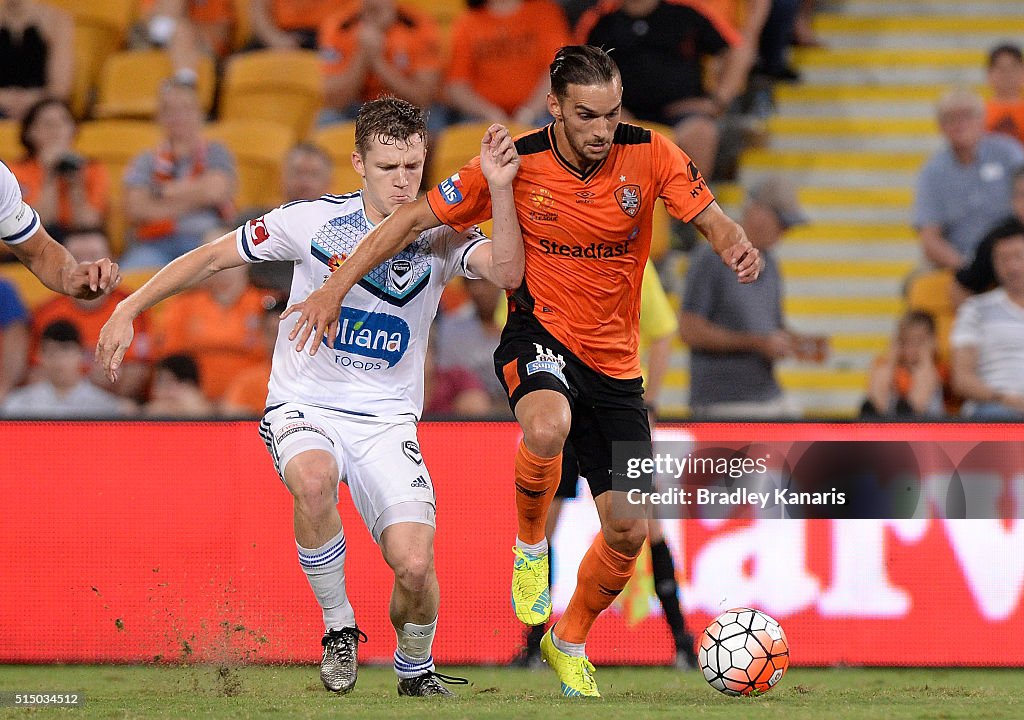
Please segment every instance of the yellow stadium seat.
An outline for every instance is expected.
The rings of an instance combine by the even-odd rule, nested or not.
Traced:
[[[274,121],[291,127],[296,138],[306,138],[309,134],[321,104],[322,82],[319,59],[316,52],[308,50],[262,50],[235,55],[228,60],[224,76],[220,112],[221,120],[246,120],[250,119]]]
[[[33,310],[56,295],[55,293],[46,287],[24,266],[20,263],[5,263],[0,265],[0,276],[11,282],[14,286],[20,298],[29,310]]]
[[[446,34],[456,18],[462,13],[466,11],[466,5],[464,0],[403,0],[399,4],[412,8],[433,17]]]
[[[19,122],[12,120],[0,120],[0,158],[8,163],[15,161],[24,155],[24,149],[19,141],[20,126]]]
[[[955,309],[952,304],[951,291],[954,280],[952,270],[934,270],[913,275],[907,283],[906,300],[909,309],[927,312],[935,318],[939,353],[941,357],[947,358],[949,354],[949,338],[955,316]]]
[[[122,46],[127,29],[136,17],[138,0],[50,0],[51,4],[66,10],[73,16],[75,25],[74,42],[75,67],[72,87],[71,104],[76,116],[85,116],[100,71],[107,56]]]
[[[252,35],[251,4],[251,0],[233,0],[234,24],[232,43],[235,50],[240,49],[247,44]]]
[[[157,147],[162,139],[161,129],[155,123],[137,120],[102,120],[83,123],[80,127],[76,144],[79,151],[87,157],[95,159],[106,165],[110,179],[110,208],[106,228],[113,252],[118,255],[124,246],[125,223],[122,206],[122,179],[125,169],[134,157],[143,151]]]
[[[173,75],[173,68],[168,53],[160,50],[139,50],[114,53],[106,59],[99,78],[94,116],[98,118],[135,118],[150,119],[156,115],[158,94],[161,83]],[[204,54],[199,60],[197,89],[203,113],[209,113],[213,104],[215,73],[213,60]]]
[[[317,130],[312,137],[313,142],[326,151],[331,158],[334,166],[331,187],[331,191],[338,194],[353,192],[361,187],[362,179],[352,166],[351,155],[354,148],[354,142],[355,122],[345,122],[328,126]]]
[[[291,127],[267,120],[253,119],[249,120],[225,120],[208,126],[204,134],[208,139],[222,142],[234,155],[238,171],[238,190],[236,194],[236,202],[239,208],[276,206],[280,202],[281,192],[281,168],[285,155],[295,142],[295,135]]]
[[[479,154],[481,139],[489,126],[489,122],[455,124],[444,129],[433,142],[433,147],[428,150],[428,164],[431,170],[429,184],[437,184],[455,172],[463,165]],[[528,127],[510,124],[507,129],[515,136],[528,131]]]

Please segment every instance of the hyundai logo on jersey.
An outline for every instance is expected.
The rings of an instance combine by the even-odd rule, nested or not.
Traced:
[[[410,328],[406,321],[397,316],[346,307],[342,307],[339,317],[340,324],[337,338],[333,346],[335,350],[382,360],[392,367],[400,361],[409,347],[410,335]],[[325,337],[322,341],[326,346],[327,342]]]

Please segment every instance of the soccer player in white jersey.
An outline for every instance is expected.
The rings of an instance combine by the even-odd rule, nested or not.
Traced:
[[[94,299],[111,291],[120,281],[118,265],[105,258],[95,262],[78,263],[67,250],[53,239],[43,227],[37,213],[24,202],[17,179],[5,163],[0,162],[0,240],[47,287],[57,292],[82,299]]]
[[[439,589],[433,562],[435,498],[431,479],[420,454],[415,427],[422,408],[424,358],[429,329],[445,283],[457,274],[485,278],[504,288],[518,287],[523,275],[523,243],[514,209],[511,185],[520,162],[507,129],[492,124],[481,143],[482,164],[495,200],[493,243],[474,228],[460,233],[445,226],[424,233],[395,257],[372,270],[347,297],[340,311],[340,333],[316,355],[295,352],[288,338],[290,328],[282,323],[274,353],[267,406],[259,429],[294,500],[294,526],[299,562],[323,611],[325,630],[321,678],[328,689],[343,694],[356,683],[358,641],[363,638],[344,588],[345,536],[336,505],[339,480],[346,480],[357,509],[396,576],[389,611],[398,640],[394,658],[399,695],[451,695],[441,681],[457,680],[436,674],[431,653],[439,602]],[[169,264],[118,306],[102,330],[96,353],[113,379],[132,338],[132,322],[144,309],[224,268],[264,260],[289,260],[295,262],[290,302],[299,302],[324,283],[372,227],[385,219],[395,208],[416,198],[424,169],[426,128],[421,110],[402,100],[386,98],[366,103],[358,113],[353,164],[363,179],[361,192],[288,204]]]

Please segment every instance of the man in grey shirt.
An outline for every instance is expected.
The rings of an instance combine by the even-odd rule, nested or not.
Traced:
[[[235,216],[232,201],[236,185],[235,161],[225,146],[203,138],[203,115],[196,92],[190,85],[170,79],[161,87],[158,103],[158,119],[166,140],[157,148],[143,153],[135,158],[125,173],[125,213],[131,225],[131,243],[121,260],[121,268],[161,267],[200,245],[205,234]]]
[[[39,353],[42,379],[25,387],[12,391],[0,408],[0,415],[5,417],[61,419],[70,418],[101,418],[121,416],[133,407],[131,402],[104,391],[89,382],[83,375],[84,351],[78,330],[71,322],[61,319],[48,324],[42,332]]]
[[[794,417],[800,412],[784,395],[774,373],[774,362],[785,357],[816,354],[814,348],[823,348],[824,339],[800,335],[786,328],[782,307],[783,289],[778,265],[771,251],[788,228],[806,222],[792,186],[779,177],[770,177],[751,189],[741,222],[752,244],[760,250],[765,265],[757,282],[746,285],[737,284],[734,274],[705,243],[693,252],[686,278],[680,322],[680,335],[691,350],[690,373],[690,407],[694,418],[764,419]]]
[[[937,268],[959,269],[970,260],[983,236],[1010,213],[1011,177],[1024,163],[1024,148],[1014,139],[1005,135],[985,134],[983,100],[967,89],[953,89],[940,100],[937,107],[938,122],[948,144],[929,159],[919,175],[913,211],[913,224],[919,235],[925,257]]]

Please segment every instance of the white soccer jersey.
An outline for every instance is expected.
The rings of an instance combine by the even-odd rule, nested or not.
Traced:
[[[17,245],[31,237],[39,227],[40,223],[37,213],[23,201],[19,184],[15,176],[5,164],[0,161],[0,239],[9,245]]]
[[[459,233],[444,225],[425,232],[396,256],[378,266],[349,291],[341,306],[339,335],[332,348],[324,338],[316,356],[297,352],[288,335],[294,325],[294,315],[282,322],[274,352],[267,407],[294,401],[333,409],[356,415],[390,418],[420,416],[423,402],[423,371],[428,334],[444,287],[457,274],[470,276],[466,262],[471,252],[490,241],[475,228]],[[295,262],[289,303],[301,302],[315,289],[321,287],[373,227],[366,217],[360,192],[340,196],[326,195],[317,200],[292,202],[236,229],[236,242],[240,255],[250,262],[272,260]]]

